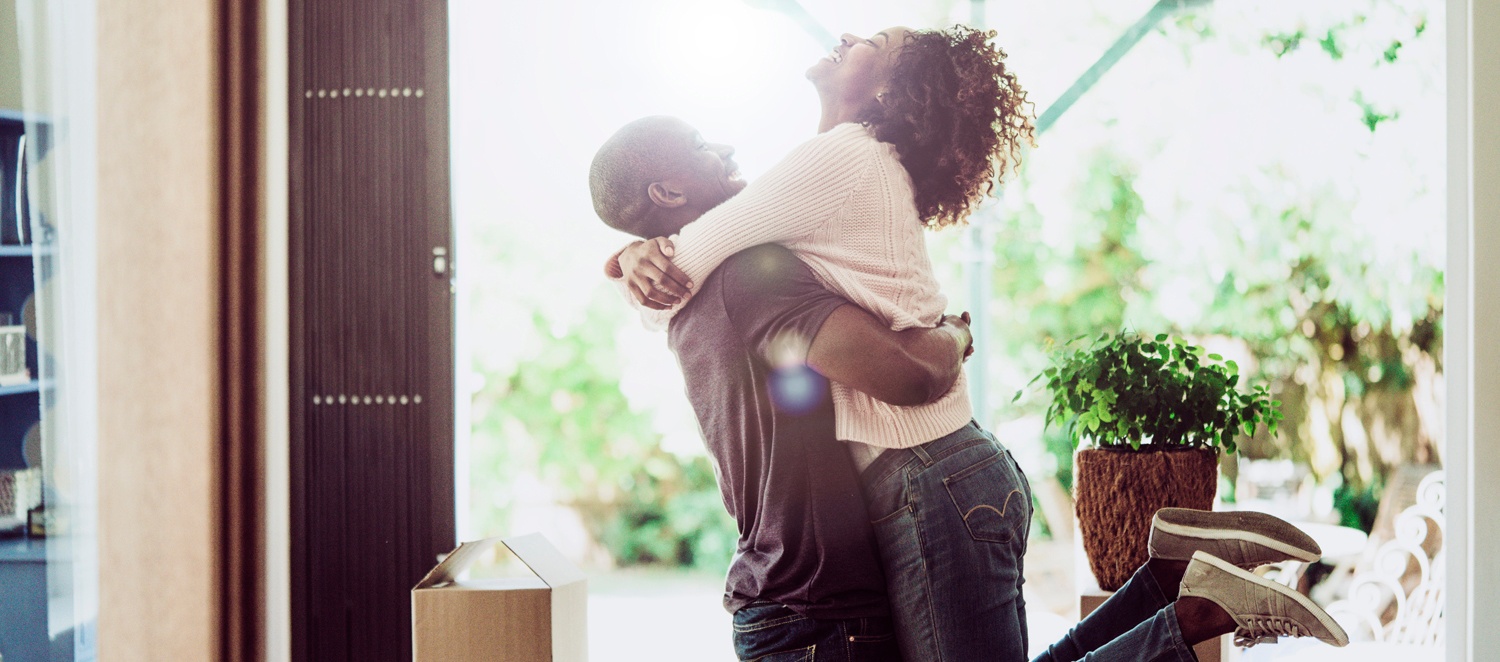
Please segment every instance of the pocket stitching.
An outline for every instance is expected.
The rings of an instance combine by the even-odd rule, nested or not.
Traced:
[[[793,653],[802,652],[804,656],[795,662],[810,662],[815,660],[815,654],[816,644],[802,649],[791,649],[769,653],[755,658],[743,661],[744,662],[761,662],[775,656]]]
[[[769,628],[796,622],[806,620],[807,616],[795,613],[790,615],[767,621],[760,621],[744,626],[738,625],[734,625],[734,631],[739,632],[754,632]]]
[[[1025,499],[1025,494],[1018,488],[1012,488],[1006,497],[1001,509],[987,503],[983,503],[970,507],[966,512],[953,491],[953,484],[970,477],[999,461],[1007,451],[1001,450],[994,455],[967,467],[943,479],[945,490],[949,493],[950,499],[973,539],[986,542],[1009,543],[1015,539],[1015,524],[1004,527],[1003,536],[999,533],[994,534],[977,532],[968,519],[977,510],[987,508],[996,512],[1003,522],[1012,499],[1019,493]]]
[[[951,481],[955,482],[966,478],[1000,460],[1004,451],[1000,451],[984,459],[979,461],[943,479],[945,486]]]
[[[968,450],[977,446],[994,444],[989,438],[982,436],[977,436],[954,444],[946,448],[938,454],[933,455],[933,462],[936,463],[952,455]]]
[[[878,519],[870,521],[872,526],[877,526],[882,525],[897,518],[901,515],[912,512],[912,505],[907,503],[897,510]]]

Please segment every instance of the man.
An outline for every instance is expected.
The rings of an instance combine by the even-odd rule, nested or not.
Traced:
[[[872,539],[860,486],[844,446],[835,440],[827,377],[896,405],[924,404],[952,387],[971,342],[966,319],[946,316],[938,327],[893,332],[869,314],[827,290],[784,247],[760,246],[731,257],[705,280],[672,321],[668,334],[716,468],[726,506],[740,526],[739,550],[729,571],[725,605],[735,616],[735,646],[742,660],[789,652],[814,660],[884,659],[895,656],[877,553],[902,581],[939,581],[943,587],[967,585],[957,594],[924,588],[922,604],[900,604],[904,636],[941,633],[952,641],[930,637],[911,654],[937,660],[946,645],[951,659],[1002,656],[1022,660],[1027,646],[1019,560],[1006,581],[978,583],[950,554],[940,571],[921,571],[929,544],[953,551],[935,539],[947,535],[980,537],[971,507],[956,520],[951,508],[882,503],[880,551]],[[1163,509],[1152,530],[1151,559],[1127,585],[1038,660],[1066,662],[1090,655],[1099,660],[1192,659],[1191,645],[1233,631],[1246,643],[1283,636],[1314,636],[1340,646],[1348,637],[1322,610],[1301,596],[1244,570],[1289,559],[1316,560],[1317,545],[1294,527],[1270,516]],[[744,188],[729,147],[704,142],[691,127],[674,118],[651,117],[628,124],[600,149],[589,175],[597,213],[611,226],[645,238],[670,235]],[[903,472],[933,504],[959,501],[954,482],[988,466],[1003,466],[1020,508],[995,539],[1016,559],[1024,554],[1030,490],[1014,463],[967,457],[968,450],[991,456],[968,428],[910,449],[884,452],[865,472],[880,477]],[[1014,619],[984,612],[965,596],[990,594],[1003,586],[1015,588]],[[997,473],[978,487],[980,497],[994,492]],[[990,560],[981,544],[972,550],[980,563]],[[877,489],[868,498],[886,501]]]
[[[937,328],[892,332],[862,309],[827,291],[789,251],[776,246],[762,246],[736,255],[696,289],[697,294],[673,320],[667,333],[718,475],[724,503],[740,528],[739,546],[728,572],[724,605],[734,615],[736,652],[742,660],[790,650],[814,653],[817,660],[897,659],[883,576],[857,476],[845,445],[835,439],[829,377],[896,404],[919,404],[944,394],[956,379],[971,339],[965,319],[950,316]],[[702,142],[692,127],[672,118],[648,118],[631,124],[601,149],[590,171],[596,209],[611,226],[645,237],[668,235],[743,188],[729,147]]]

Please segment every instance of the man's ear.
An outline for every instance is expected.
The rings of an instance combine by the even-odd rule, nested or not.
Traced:
[[[666,208],[676,208],[687,204],[687,197],[683,190],[669,181],[659,181],[648,184],[648,197],[655,206]]]

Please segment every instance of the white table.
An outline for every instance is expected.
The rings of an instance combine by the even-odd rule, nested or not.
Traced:
[[[1291,522],[1306,533],[1321,547],[1324,561],[1336,565],[1355,561],[1362,555],[1368,544],[1368,534],[1358,529],[1338,525],[1310,522]]]

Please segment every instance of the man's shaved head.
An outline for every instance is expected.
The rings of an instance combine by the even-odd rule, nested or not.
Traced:
[[[692,126],[677,118],[668,116],[649,116],[628,123],[607,140],[596,153],[590,168],[589,182],[595,212],[610,227],[644,238],[668,235],[677,231],[681,226],[739,191],[744,185],[730,156],[734,151],[726,146],[705,143]]]
[[[590,169],[590,186],[595,212],[610,227],[638,236],[655,236],[647,231],[649,212],[653,205],[648,196],[647,189],[650,183],[664,176],[672,164],[665,148],[684,123],[680,120],[666,116],[649,116],[628,123],[607,140],[596,153]]]

